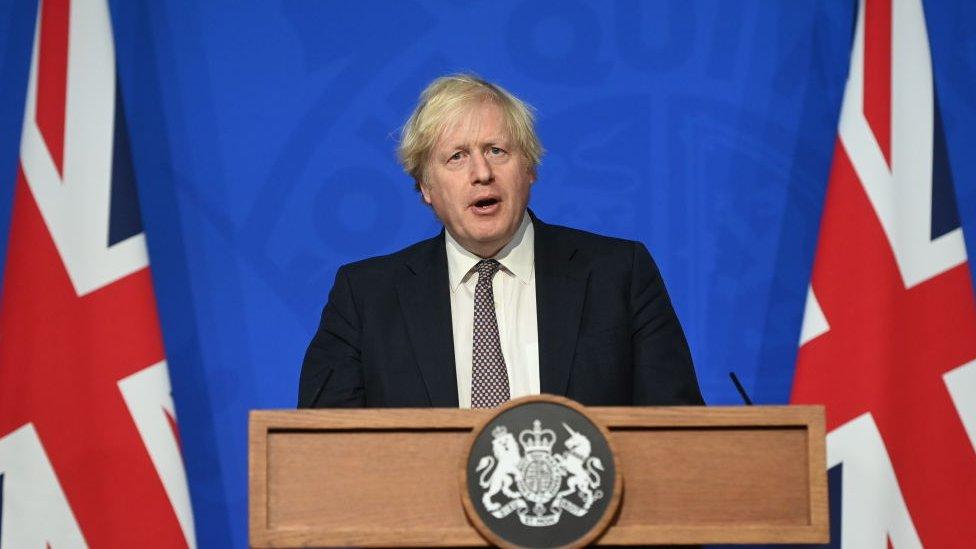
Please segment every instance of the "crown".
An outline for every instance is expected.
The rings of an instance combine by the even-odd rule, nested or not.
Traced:
[[[550,429],[542,429],[540,420],[533,420],[533,430],[526,429],[522,431],[519,436],[519,440],[526,453],[537,451],[551,452],[552,447],[556,441],[556,435],[554,431]]]

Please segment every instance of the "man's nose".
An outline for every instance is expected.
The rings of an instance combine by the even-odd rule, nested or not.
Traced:
[[[471,172],[472,182],[482,184],[490,182],[492,179],[492,173],[491,166],[486,157],[482,154],[475,154],[471,156],[472,160],[471,164]]]

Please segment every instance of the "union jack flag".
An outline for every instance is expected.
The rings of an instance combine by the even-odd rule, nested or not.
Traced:
[[[833,519],[840,518],[839,538],[832,542],[846,548],[973,547],[976,532],[976,306],[933,80],[924,13],[920,0],[861,0],[833,162],[805,313],[792,400],[797,403],[825,403],[827,412],[827,458],[833,490],[839,488]]]
[[[43,0],[38,12],[21,143],[20,164],[14,193],[9,246],[0,301],[0,547],[160,547],[195,546],[194,527],[136,191],[121,96],[118,91],[112,30],[106,0]]]

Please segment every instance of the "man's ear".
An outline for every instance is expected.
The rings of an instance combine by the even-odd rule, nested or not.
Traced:
[[[431,198],[429,186],[426,182],[419,182],[419,186],[422,197],[424,201],[427,205],[431,205]]]
[[[521,155],[521,161],[522,165],[526,171],[530,181],[530,185],[534,184],[537,178],[537,174],[535,168],[524,155]]]

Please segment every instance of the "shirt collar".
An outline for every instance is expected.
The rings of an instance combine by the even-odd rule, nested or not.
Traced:
[[[497,253],[494,257],[506,271],[510,273],[523,284],[529,284],[532,280],[534,269],[534,228],[528,213],[524,213],[522,221],[510,242]],[[474,267],[482,258],[464,248],[451,236],[450,232],[445,230],[445,236],[449,273],[450,289],[453,293],[472,271]]]

